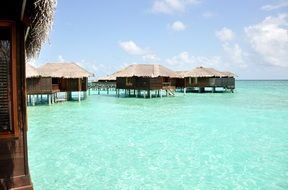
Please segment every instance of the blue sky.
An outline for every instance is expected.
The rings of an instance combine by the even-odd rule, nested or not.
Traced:
[[[245,0],[241,1],[221,0],[125,0],[118,1],[113,0],[58,0],[54,24],[48,42],[43,47],[39,57],[31,62],[37,66],[49,62],[76,62],[99,77],[112,73],[130,64],[143,63],[151,63],[161,64],[171,69],[178,70],[190,70],[198,66],[213,67],[223,71],[227,70],[237,73],[239,79],[288,79],[288,0]]]

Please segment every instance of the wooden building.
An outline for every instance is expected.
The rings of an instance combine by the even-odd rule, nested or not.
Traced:
[[[28,95],[37,94],[50,94],[54,95],[58,92],[67,92],[67,99],[70,100],[72,99],[72,92],[78,92],[78,101],[82,100],[81,99],[81,93],[83,94],[82,98],[86,98],[86,93],[88,89],[88,77],[93,76],[93,75],[75,63],[48,63],[36,69],[40,76],[41,77],[34,77],[27,78],[28,92],[27,90]]]
[[[213,68],[198,67],[190,71],[182,72],[182,75],[177,79],[183,82],[178,86],[176,87],[184,88],[184,93],[187,90],[195,91],[200,92],[204,92],[206,87],[207,88],[211,88],[213,93],[214,92],[215,92],[217,88],[221,88],[225,90],[230,90],[232,93],[235,88],[235,76],[237,76],[230,72],[222,72],[217,70]]]
[[[51,27],[56,4],[55,0],[1,0],[0,3],[0,119],[0,189],[28,190],[33,189],[32,183],[30,177],[28,164],[27,137],[27,128],[26,95],[25,68],[25,62],[27,57],[35,56],[39,51],[42,45],[46,40]]]
[[[101,91],[106,91],[108,95],[109,93],[109,91],[116,90],[116,76],[117,72],[107,76],[103,77],[97,79],[99,80],[93,81],[92,80],[91,87],[93,90],[97,90],[99,95]]]
[[[142,91],[144,97],[152,97],[154,91],[156,97],[158,96],[162,96],[162,90],[166,91],[166,95],[174,95],[175,87],[171,85],[170,77],[175,76],[175,72],[161,65],[155,64],[135,64],[127,67],[119,71],[118,72],[116,78],[116,84],[117,94],[119,95],[121,89],[125,90],[125,94],[131,95],[133,93],[136,97],[140,96]]]
[[[28,105],[35,105],[36,100],[39,100],[39,96],[40,96],[42,101],[42,96],[46,96],[46,100],[48,104],[53,104],[56,100],[56,93],[60,91],[57,85],[53,85],[52,82],[52,77],[44,77],[40,74],[36,68],[31,65],[27,63],[26,66],[26,83],[27,91],[26,89],[27,95],[27,101]]]

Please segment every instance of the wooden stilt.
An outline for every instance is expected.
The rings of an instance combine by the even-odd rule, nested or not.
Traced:
[[[184,95],[186,95],[187,88],[185,86],[184,91]]]
[[[212,93],[215,93],[215,87],[212,87]]]
[[[67,93],[67,100],[70,101],[72,100],[72,92],[70,91],[68,92]]]
[[[82,85],[80,77],[78,80],[78,102],[82,101],[81,100],[81,95]]]
[[[32,105],[32,98],[30,94],[29,97],[29,104]]]
[[[35,106],[35,95],[32,95],[32,106]]]
[[[81,100],[81,91],[78,91],[78,102],[82,101]]]
[[[46,95],[48,96],[47,100],[48,98],[48,104],[51,105],[51,95],[50,94]]]
[[[53,106],[54,102],[54,94],[51,94],[51,103]]]

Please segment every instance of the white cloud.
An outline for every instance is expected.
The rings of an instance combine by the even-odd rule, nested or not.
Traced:
[[[156,56],[158,55],[151,53],[148,54],[144,55],[143,54],[142,58],[145,62],[149,62],[153,61],[153,62],[161,60]]]
[[[261,7],[261,10],[268,11],[269,11],[282,8],[288,7],[288,1],[284,1],[280,2],[276,4],[271,4],[265,5]]]
[[[288,32],[287,28],[288,22],[288,14],[281,14],[276,17],[270,16],[265,18],[262,22],[255,25],[249,26],[244,29],[248,39],[251,46],[255,51],[263,59],[264,63],[272,65],[279,66],[288,67]]]
[[[191,56],[188,52],[184,51],[185,52],[181,52],[180,54],[166,60],[167,63],[172,66],[177,66],[179,69],[179,66],[185,68],[187,68],[187,64],[189,69],[190,68],[198,66],[213,67],[218,66],[222,62],[220,56]]]
[[[152,61],[156,61],[159,60],[159,59],[155,53],[154,53],[150,50],[146,48],[142,48],[138,46],[135,42],[131,41],[124,41],[119,43],[120,47],[127,53],[131,55],[135,55],[142,56],[143,61],[148,62]]]
[[[142,49],[141,47],[137,46],[135,42],[131,41],[123,41],[125,42],[120,42],[119,44],[122,49],[129,54],[136,55],[143,55],[147,53],[147,50]]]
[[[225,44],[222,44],[223,49],[226,54],[226,58],[227,57],[229,62],[233,64],[236,64],[236,66],[243,67],[247,67],[246,60],[247,56],[248,56],[246,52],[243,51],[241,47],[237,43],[233,44],[234,45],[227,43],[223,43]]]
[[[247,67],[247,63],[246,65],[248,55],[247,53],[243,51],[239,44],[231,42],[234,40],[235,36],[234,32],[231,29],[224,27],[222,29],[215,32],[215,33],[218,38],[222,43],[222,47],[224,51],[223,60],[229,64],[230,65],[232,65],[244,68],[245,67]]]
[[[220,40],[224,42],[228,41],[232,41],[234,39],[235,35],[231,29],[224,27],[222,29],[215,32],[215,34]]]
[[[200,0],[155,0],[152,7],[152,11],[158,13],[171,14],[177,12],[185,12],[188,6],[193,5],[200,3]]]
[[[62,55],[58,55],[58,62],[61,62],[62,63],[66,61],[63,57]]]
[[[183,22],[179,21],[175,21],[175,22],[171,24],[171,28],[175,31],[182,31],[186,30],[187,27]]]

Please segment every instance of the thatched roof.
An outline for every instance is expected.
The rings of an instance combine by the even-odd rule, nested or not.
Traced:
[[[225,72],[221,72],[228,77],[237,77],[237,75],[233,73],[228,71],[223,71]]]
[[[234,77],[235,75],[233,73],[229,72],[222,72],[217,70],[213,68],[198,67],[190,71],[184,73],[184,77]]]
[[[40,77],[41,75],[40,74],[35,67],[34,68],[31,64],[27,63],[26,64],[26,78],[31,78]]]
[[[176,76],[173,78],[184,78],[185,76],[188,71],[175,71]]]
[[[130,65],[123,69],[113,74],[113,76],[120,77],[131,77],[135,76],[140,77],[160,77],[158,76],[167,77],[176,76],[175,72],[161,65],[157,64],[132,64],[134,65]]]
[[[113,74],[98,78],[98,82],[99,80],[102,81],[115,81],[117,76],[117,73],[119,72],[117,72],[113,73]]]
[[[47,77],[66,78],[82,78],[86,77],[95,76],[75,63],[48,63],[38,68],[38,72],[42,75],[41,76]]]
[[[41,48],[41,47],[46,41],[48,37],[50,31],[52,27],[57,1],[58,0],[25,0],[26,4],[25,15],[31,22],[29,26],[26,41],[25,40],[26,56],[29,58],[34,56],[38,54]]]

